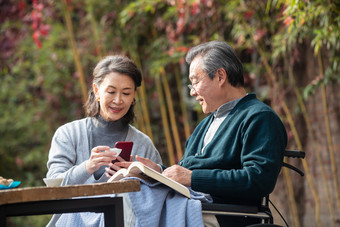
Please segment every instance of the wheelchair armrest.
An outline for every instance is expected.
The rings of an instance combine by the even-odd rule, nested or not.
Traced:
[[[301,151],[293,150],[285,150],[284,155],[284,156],[288,157],[297,158],[303,158],[301,159],[305,158],[305,152]]]
[[[295,171],[301,175],[302,176],[304,176],[304,172],[297,168],[287,163],[283,162],[282,166],[286,167]]]
[[[248,213],[252,213],[254,214],[258,212],[259,212],[259,210],[257,206],[240,205],[232,204],[227,204],[209,203],[202,203],[202,210],[205,211],[214,211],[233,212]]]
[[[285,150],[284,155],[285,157],[292,158],[301,158],[301,159],[305,158],[305,152],[296,150]],[[300,174],[302,176],[304,176],[304,172],[297,168],[287,163],[283,162],[282,165],[283,166],[293,170]]]

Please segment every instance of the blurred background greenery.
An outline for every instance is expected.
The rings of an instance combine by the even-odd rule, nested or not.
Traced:
[[[272,106],[285,122],[289,136],[289,148],[307,151],[307,157],[301,166],[307,175],[300,184],[284,171],[278,184],[286,189],[274,193],[274,201],[283,202],[280,208],[287,220],[294,226],[335,226],[340,224],[340,200],[337,164],[340,164],[339,155],[339,95],[340,7],[339,1],[321,0],[306,1],[280,0],[215,0],[140,0],[132,1],[88,0],[34,1],[12,0],[0,0],[0,81],[1,85],[0,98],[0,176],[22,181],[21,187],[43,186],[42,180],[47,171],[46,165],[51,139],[57,127],[67,122],[84,117],[83,104],[87,97],[87,90],[91,84],[91,72],[99,59],[108,54],[121,53],[131,57],[143,71],[144,83],[138,91],[135,126],[150,136],[161,154],[165,164],[177,163],[184,151],[184,143],[198,122],[204,117],[198,104],[189,95],[187,74],[189,69],[183,58],[189,48],[200,43],[212,40],[224,40],[234,47],[245,67],[245,78],[248,91],[255,92],[260,99]],[[51,216],[8,218],[8,226],[44,226]],[[313,209],[307,209],[310,203]]]

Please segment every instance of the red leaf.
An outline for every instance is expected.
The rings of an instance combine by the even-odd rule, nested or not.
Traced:
[[[32,22],[32,26],[33,30],[37,30],[38,28],[38,24],[35,20]]]
[[[174,52],[175,52],[174,47],[172,47],[167,51],[169,52],[167,52],[169,56],[172,56]]]
[[[176,50],[176,51],[181,52],[187,52],[187,47],[183,46],[179,46],[181,47],[177,47]]]
[[[245,12],[244,15],[245,19],[247,20],[251,19],[251,18],[254,13],[253,11],[249,10]]]
[[[194,2],[192,6],[191,13],[193,15],[197,15],[199,12],[199,6],[198,8],[199,4],[196,2]]]
[[[42,46],[42,44],[39,38],[40,36],[40,32],[39,31],[35,31],[32,36],[34,41],[38,48],[41,48]]]
[[[43,9],[43,4],[40,3],[40,4],[33,5],[33,9],[34,8],[39,11],[42,11]]]
[[[20,1],[19,4],[19,11],[22,11],[25,7],[26,6],[25,1]]]
[[[34,40],[35,40],[39,39],[40,35],[40,33],[37,29],[37,31],[34,31],[33,36],[32,36]]]
[[[16,156],[15,159],[16,166],[17,165],[20,167],[22,167],[24,164],[22,160],[19,156]]]
[[[50,29],[50,25],[41,25],[40,27],[40,31],[41,35],[46,36],[48,35]]]
[[[288,17],[284,20],[284,23],[287,27],[288,26],[295,20],[290,16]]]

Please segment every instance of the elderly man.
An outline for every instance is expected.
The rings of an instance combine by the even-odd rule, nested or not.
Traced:
[[[185,144],[185,153],[179,164],[166,168],[162,168],[147,159],[139,158],[136,159],[159,171],[164,169],[163,174],[182,184],[192,188],[193,190],[210,194],[216,203],[260,205],[263,197],[270,194],[273,190],[280,170],[284,152],[287,142],[287,137],[285,127],[275,112],[268,106],[257,99],[255,94],[247,94],[244,86],[243,67],[231,46],[221,41],[212,41],[193,47],[186,56],[186,60],[190,67],[189,79],[193,83],[189,85],[190,95],[195,97],[202,107],[203,112],[209,115],[197,126]],[[259,222],[255,219],[238,217],[216,216],[220,226],[243,226]]]

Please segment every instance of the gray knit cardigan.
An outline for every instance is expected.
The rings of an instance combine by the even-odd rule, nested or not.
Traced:
[[[88,174],[85,167],[85,161],[89,159],[92,147],[91,147],[91,117],[85,118],[71,122],[59,127],[54,134],[51,144],[47,165],[48,170],[47,174],[47,178],[54,178],[63,177],[64,179],[61,185],[87,184],[99,182],[105,182],[109,179],[104,174],[97,180],[95,179],[93,174]],[[129,125],[126,141],[133,141],[134,143],[131,155],[138,155],[149,159],[159,164],[162,163],[160,155],[149,137],[134,127]]]

